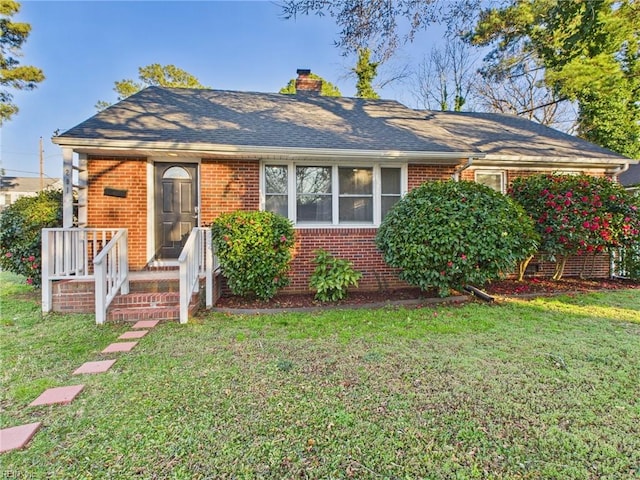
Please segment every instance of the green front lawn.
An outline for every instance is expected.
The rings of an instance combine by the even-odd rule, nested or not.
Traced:
[[[41,319],[37,298],[28,287],[16,287],[14,278],[2,273],[1,317],[2,347],[2,428],[42,420],[43,426],[26,450],[0,455],[3,469],[18,478],[326,478],[519,478],[536,479],[637,478],[640,473],[640,293],[631,290],[488,305],[483,304],[419,309],[333,310],[320,314],[285,314],[254,317],[207,315],[185,326],[166,323],[158,326],[130,353],[117,354],[118,362],[105,374],[75,377],[70,373],[84,362],[104,358],[99,352],[129,327],[120,323],[97,327],[88,315],[52,315]],[[47,387],[85,383],[85,391],[67,406],[27,407]]]

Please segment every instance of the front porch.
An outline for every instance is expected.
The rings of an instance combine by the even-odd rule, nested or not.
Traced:
[[[219,269],[211,245],[211,231],[207,228],[193,228],[180,254],[175,268],[130,272],[128,265],[128,233],[125,229],[65,228],[42,229],[42,309],[44,313],[52,311],[62,312],[95,313],[97,325],[109,320],[120,321],[135,321],[143,319],[177,320],[184,324],[201,307],[211,308],[220,295]]]

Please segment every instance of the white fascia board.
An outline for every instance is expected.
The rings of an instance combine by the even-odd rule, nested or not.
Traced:
[[[516,166],[531,165],[539,168],[547,166],[552,167],[556,167],[561,166],[565,167],[569,166],[578,167],[583,166],[593,168],[593,167],[604,166],[608,167],[639,163],[637,160],[622,158],[600,157],[602,158],[584,157],[569,157],[535,156],[498,155],[488,154],[474,163],[475,166],[488,166],[493,165]]]
[[[130,151],[137,150],[145,152],[152,152],[156,155],[169,152],[178,154],[183,153],[198,154],[204,157],[218,155],[244,157],[251,156],[258,158],[273,157],[298,159],[302,158],[315,159],[378,159],[412,161],[418,161],[439,160],[443,162],[459,163],[460,159],[472,157],[477,158],[485,155],[477,152],[440,152],[418,151],[380,150],[317,148],[265,147],[211,144],[201,144],[166,142],[147,142],[119,140],[69,139],[62,137],[53,137],[52,142],[62,146],[69,147],[76,151],[80,152],[89,150],[106,152],[113,151]]]

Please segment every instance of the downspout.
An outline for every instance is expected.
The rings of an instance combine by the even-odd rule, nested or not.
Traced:
[[[454,171],[451,178],[457,183],[460,179],[460,173],[472,166],[474,158],[473,157],[469,157],[466,163],[457,167]]]
[[[610,174],[616,177],[616,181],[618,181],[618,175],[619,175],[625,172],[630,168],[630,164],[628,163],[626,163],[618,167]]]

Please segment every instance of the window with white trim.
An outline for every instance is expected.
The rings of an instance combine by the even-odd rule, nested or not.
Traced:
[[[401,197],[406,190],[406,166],[368,165],[316,165],[292,163],[285,164],[265,163],[262,170],[263,209],[285,215],[299,225],[314,224],[337,225],[378,225],[390,209]]]
[[[488,171],[479,170],[475,170],[475,182],[485,185],[501,193],[505,193],[505,171],[486,170]]]

